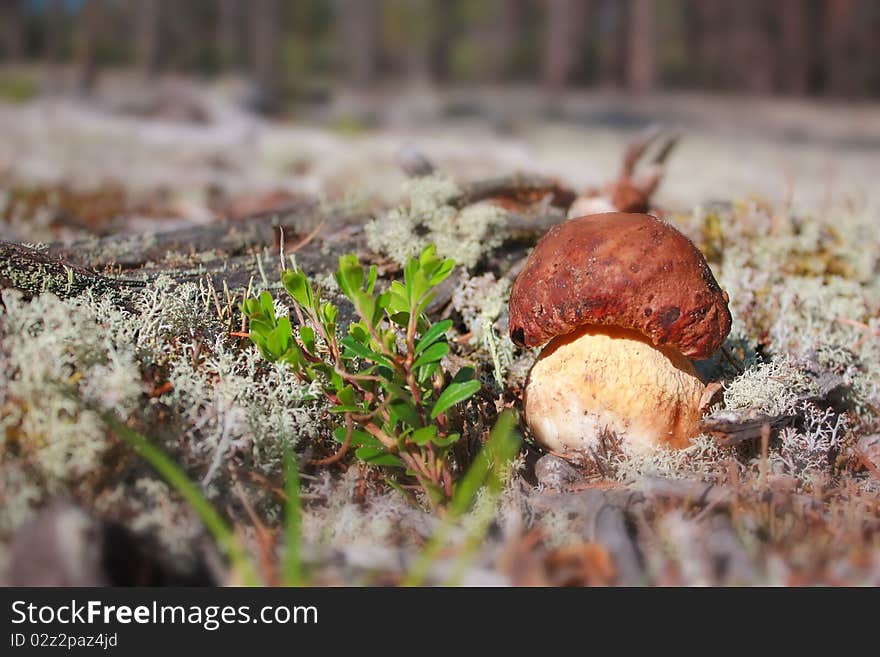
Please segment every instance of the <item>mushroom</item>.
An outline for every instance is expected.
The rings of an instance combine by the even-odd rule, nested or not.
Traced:
[[[662,180],[665,170],[665,162],[679,141],[676,134],[665,135],[658,129],[652,128],[629,144],[624,154],[621,169],[617,179],[597,188],[590,189],[579,195],[570,206],[567,213],[568,218],[608,212],[634,212],[641,213],[653,211],[652,197]],[[659,145],[654,154],[640,172],[636,172],[639,162],[645,159],[648,149],[658,141]]]
[[[602,436],[610,432],[633,451],[648,452],[658,447],[685,447],[697,432],[705,386],[689,359],[707,359],[721,346],[731,327],[727,293],[721,290],[701,253],[689,239],[668,223],[648,214],[606,213],[571,219],[550,229],[538,243],[513,285],[509,305],[511,339],[519,345],[532,348],[546,345],[530,372],[524,395],[524,417],[537,441],[555,452],[577,451],[587,453],[598,448]]]

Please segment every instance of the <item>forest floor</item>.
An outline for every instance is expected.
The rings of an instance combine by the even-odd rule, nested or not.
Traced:
[[[397,584],[418,576],[430,584],[880,584],[880,191],[880,107],[749,98],[667,95],[631,98],[609,92],[548,99],[531,89],[376,90],[297,107],[295,120],[267,121],[238,107],[241,85],[166,80],[146,91],[132,81],[117,80],[88,102],[65,94],[43,94],[25,102],[0,104],[0,240],[35,245],[39,279],[15,278],[4,262],[0,334],[0,577],[10,583],[240,582],[192,507],[124,442],[109,416],[135,429],[179,464],[236,532],[264,582],[278,583],[284,531],[283,449],[293,447],[300,469],[302,514],[299,536],[308,583]],[[380,287],[400,277],[404,259],[430,240],[460,263],[427,311],[431,319],[452,319],[446,368],[475,365],[482,385],[458,417],[464,445],[457,472],[465,470],[503,407],[517,408],[533,352],[515,347],[506,336],[509,283],[543,230],[564,218],[564,189],[579,192],[616,179],[627,146],[652,124],[679,135],[653,206],[700,247],[729,297],[735,323],[721,356],[699,364],[701,375],[723,383],[699,438],[685,451],[604,455],[598,468],[545,454],[527,435],[500,492],[479,494],[474,510],[451,523],[387,482],[385,467],[361,464],[351,455],[320,465],[339,448],[331,432],[341,420],[284,366],[267,364],[246,337],[239,305],[247,292],[272,291],[280,314],[293,305],[278,280],[282,244],[324,297],[340,305],[340,332],[354,317],[332,277],[340,255],[351,252],[379,269]],[[424,155],[437,169],[432,176],[408,179],[403,170]],[[524,186],[513,192],[498,179]]]

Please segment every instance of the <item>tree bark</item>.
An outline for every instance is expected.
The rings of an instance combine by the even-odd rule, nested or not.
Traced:
[[[599,0],[595,4],[594,20],[596,24],[594,32],[597,43],[597,76],[599,84],[603,86],[619,86],[624,78],[624,65],[626,58],[625,35],[626,5],[618,0]]]
[[[808,92],[809,83],[810,51],[807,40],[808,29],[807,12],[808,8],[805,0],[779,0],[776,7],[780,30],[780,63],[779,80],[781,89],[788,93],[796,95],[803,95]]]
[[[250,60],[255,88],[254,108],[266,112],[272,112],[277,109],[280,99],[280,67],[278,59],[279,47],[278,31],[279,11],[277,0],[253,0],[249,3],[250,17]]]
[[[584,4],[576,0],[545,0],[546,11],[541,80],[544,87],[551,92],[561,92],[567,85],[574,71],[578,59],[582,53],[583,40]]]
[[[45,58],[49,67],[54,67],[60,64],[63,56],[64,46],[66,12],[65,11],[64,0],[50,0],[47,4],[46,23],[46,38],[44,50]]]
[[[219,0],[216,29],[215,46],[219,63],[221,69],[225,69],[233,66],[239,62],[241,47],[241,32],[239,28],[242,15],[242,8],[240,0]]]
[[[0,7],[0,24],[2,24],[2,49],[6,59],[13,63],[21,61],[25,54],[25,44],[24,5],[23,0],[5,0]]]
[[[856,23],[858,5],[856,0],[825,0],[825,48],[827,67],[827,82],[826,89],[829,94],[837,96],[850,97],[858,95],[860,91],[861,46]]]
[[[137,15],[136,38],[136,53],[137,67],[146,78],[153,78],[159,71],[160,36],[162,7],[162,0],[140,0]]]
[[[652,90],[656,85],[656,8],[654,0],[632,0],[630,4],[627,39],[628,47],[626,63],[626,85],[630,90],[640,92]]]
[[[521,8],[521,3],[517,0],[495,0],[489,4],[489,14],[471,36],[476,40],[483,61],[480,67],[480,78],[486,82],[495,83],[505,80],[509,71],[509,66],[511,62],[511,54],[517,40]]]
[[[97,49],[97,43],[101,31],[102,13],[101,0],[85,0],[80,11],[77,35],[76,55],[78,74],[78,87],[81,93],[89,94],[93,92],[96,85],[98,76]]]
[[[749,92],[761,94],[771,92],[774,87],[774,52],[768,27],[768,13],[773,7],[760,0],[741,0],[733,6],[733,50],[728,56],[728,66],[735,67],[734,75],[739,87]]]
[[[347,80],[356,86],[365,87],[374,82],[377,74],[379,31],[379,16],[377,0],[338,0],[337,28],[339,41],[338,48]]]

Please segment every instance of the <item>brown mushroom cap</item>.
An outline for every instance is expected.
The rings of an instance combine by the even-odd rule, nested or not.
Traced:
[[[607,213],[576,218],[554,226],[542,237],[513,286],[509,303],[511,339],[519,345],[537,347],[558,336],[565,335],[586,324],[610,325],[641,332],[657,346],[668,346],[691,358],[707,358],[719,348],[730,330],[731,320],[726,293],[721,290],[702,254],[690,240],[668,223],[647,214]]]

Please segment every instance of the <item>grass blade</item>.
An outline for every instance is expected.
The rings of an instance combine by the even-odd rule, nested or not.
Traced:
[[[518,417],[514,411],[506,410],[498,418],[485,445],[457,487],[446,516],[438,529],[430,539],[403,582],[403,586],[421,586],[448,540],[454,525],[473,504],[481,487],[485,486],[488,494],[492,497],[492,506],[503,487],[504,475],[510,463],[518,452],[522,438],[517,429]],[[451,583],[457,582],[485,535],[491,522],[492,513],[485,513],[476,524],[475,529],[467,538],[452,575]]]
[[[245,552],[240,541],[212,503],[203,494],[196,485],[177,464],[143,435],[125,424],[112,414],[106,413],[102,416],[105,423],[124,441],[128,444],[156,470],[187,502],[197,513],[228,560],[233,571],[237,573],[243,584],[251,586],[259,583],[255,568]]]
[[[282,580],[284,586],[302,586],[304,581],[302,570],[300,550],[301,546],[301,508],[300,485],[296,460],[289,447],[285,447],[284,457],[285,483],[287,499],[285,509],[285,543],[284,558],[282,568]]]

